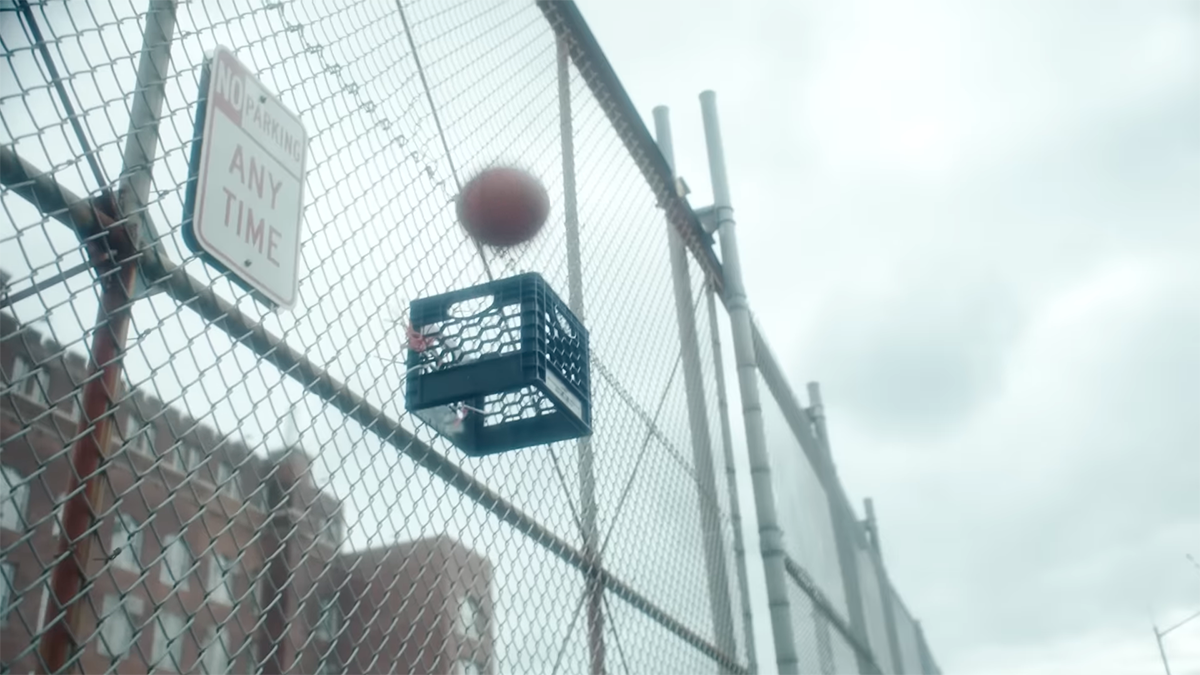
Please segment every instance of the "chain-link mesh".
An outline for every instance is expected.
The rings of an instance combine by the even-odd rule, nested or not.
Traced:
[[[779,499],[779,521],[782,531],[795,660],[800,672],[825,673],[937,673],[918,624],[912,619],[886,577],[875,539],[875,523],[858,522],[834,473],[819,395],[810,390],[811,407],[802,408],[781,373],[761,334],[756,336],[758,362],[768,393],[761,404],[771,457],[772,477]]]
[[[0,241],[4,247],[4,666],[16,672],[43,668],[58,625],[77,645],[66,666],[87,672],[541,672],[681,670],[695,672],[738,671],[747,661],[747,644],[716,634],[740,629],[743,600],[735,583],[724,589],[736,611],[713,618],[704,563],[707,540],[733,568],[728,493],[701,491],[691,448],[661,186],[648,188],[641,164],[609,117],[612,103],[591,83],[569,27],[552,7],[527,2],[134,2],[5,4],[1,34],[7,55],[0,101],[6,155]],[[529,270],[539,271],[559,294],[583,299],[579,313],[591,331],[594,487],[581,472],[578,443],[564,443],[469,460],[404,409],[404,312],[410,300]],[[188,249],[181,229],[203,59],[217,45],[227,46],[304,123],[309,134],[299,299],[291,312],[270,311]],[[452,201],[466,175],[494,162],[515,162],[542,178],[551,196],[551,226],[533,243],[508,252],[478,251],[456,225]],[[581,269],[567,255],[561,83],[569,101]],[[75,533],[70,551],[88,545],[81,588],[64,598],[58,590],[65,528]],[[123,346],[122,378],[111,411],[86,407],[115,360],[96,352]],[[79,476],[78,448],[111,423],[103,462]],[[63,522],[68,502],[84,500],[83,482],[102,487],[87,495],[97,512],[80,530]],[[111,301],[130,255],[142,264],[137,286],[152,294]],[[701,345],[704,409],[716,412],[711,346]],[[694,264],[689,293],[702,330],[705,274]],[[112,223],[141,226],[145,241],[122,242]],[[718,503],[719,523],[704,523],[702,499]],[[594,495],[594,534],[585,529],[586,491]],[[132,319],[127,337],[117,328],[123,311]],[[157,79],[152,56],[167,51]],[[560,53],[573,56],[560,81]],[[711,448],[723,476],[723,447]]]
[[[0,2],[0,37],[7,55],[0,91],[2,330],[0,573],[1,670],[105,672],[740,672],[751,661],[744,562],[736,554],[728,418],[719,403],[720,339],[704,293],[723,290],[717,260],[573,3],[475,0],[325,3],[309,0],[202,2],[132,0],[110,3]],[[405,408],[406,307],[410,301],[527,271],[538,271],[590,329],[593,436],[479,459],[466,457]],[[227,46],[304,125],[308,134],[298,298],[292,311],[272,311],[188,248],[183,226],[204,58],[217,45]],[[850,568],[839,552],[834,521],[828,488],[796,435],[771,433],[771,455],[779,488],[797,652],[804,672],[918,672],[928,649],[856,530]],[[479,250],[457,226],[453,199],[467,175],[496,163],[516,163],[541,178],[551,196],[550,226],[533,242],[507,251]],[[786,429],[795,405],[766,397],[768,430]],[[687,272],[668,265],[671,227],[691,254]],[[690,357],[675,303],[688,302],[698,338]],[[863,628],[851,625],[851,585],[861,597]],[[899,636],[903,668],[891,661],[892,633]]]
[[[881,673],[880,669],[869,646],[856,635],[854,629],[824,594],[818,585],[799,564],[789,558],[784,561],[788,579],[788,596],[795,629],[795,645],[801,672],[828,675],[843,673]]]
[[[924,668],[919,644],[921,640],[916,623],[909,613],[899,595],[892,591],[892,611],[896,626],[900,658],[904,672],[924,672]]]
[[[827,494],[811,464],[809,463],[798,439],[788,431],[789,427],[780,403],[770,396],[763,396],[764,425],[772,432],[768,437],[771,452],[772,470],[779,502],[780,524],[785,534],[784,546],[788,556],[807,572],[840,614],[847,617],[848,611]]]
[[[869,551],[860,548],[856,551],[857,563],[868,641],[882,672],[886,675],[899,672],[893,659],[892,655],[887,626],[889,620],[877,567],[874,558]]]

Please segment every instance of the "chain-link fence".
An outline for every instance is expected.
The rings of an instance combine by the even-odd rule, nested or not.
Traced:
[[[918,622],[913,620],[886,575],[878,542],[878,528],[868,499],[866,519],[859,520],[848,501],[834,469],[819,386],[812,382],[808,388],[809,406],[802,406],[788,385],[764,337],[755,329],[756,361],[769,394],[763,404],[770,448],[774,482],[779,487],[788,601],[791,605],[794,657],[798,672],[829,673],[940,674]]]
[[[746,672],[755,659],[716,311],[723,278],[712,245],[572,3],[475,0],[327,3],[310,0],[202,2],[133,0],[112,3],[0,2],[6,63],[0,94],[2,344],[1,653],[4,672]],[[406,309],[411,300],[537,270],[589,327],[591,345],[592,436],[499,455],[468,458],[405,408]],[[272,310],[190,248],[184,224],[204,58],[224,45],[304,124],[307,134],[297,298],[290,311]],[[879,661],[877,636],[851,621],[840,553],[829,503],[818,500],[785,509],[811,530],[790,536],[815,548],[788,549],[798,628],[812,626],[812,672],[850,672]],[[516,163],[542,178],[551,196],[550,226],[533,242],[505,252],[475,247],[456,224],[454,198],[465,177],[492,163]],[[270,261],[275,236],[246,226],[246,236]],[[927,653],[915,622],[904,655]]]

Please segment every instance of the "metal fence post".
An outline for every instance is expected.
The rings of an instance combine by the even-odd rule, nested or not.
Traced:
[[[114,421],[110,412],[117,402],[136,279],[136,265],[129,243],[110,245],[126,235],[111,236],[109,248],[95,243],[89,247],[89,256],[101,281],[101,301],[94,331],[87,382],[83,389],[79,430],[80,436],[71,452],[68,497],[63,507],[58,560],[51,573],[50,590],[53,600],[47,604],[39,647],[43,665],[48,673],[60,672],[81,654],[82,610],[87,604],[88,572],[95,557],[92,551],[93,540],[97,537],[96,514],[103,514],[104,486],[101,477],[105,470]],[[101,221],[115,229],[121,226],[106,215]]]
[[[866,516],[866,528],[869,534],[870,552],[875,562],[875,572],[877,576],[889,645],[889,653],[894,672],[903,673],[903,664],[893,608],[893,591],[884,566],[878,528],[872,499],[867,497],[864,501],[864,508]]]
[[[693,296],[686,251],[680,233],[668,222],[666,226],[673,283],[694,464],[697,472],[697,485],[710,604],[717,647],[732,657],[736,655],[728,574],[725,558],[712,449],[712,443],[702,378]],[[668,108],[659,106],[653,109],[656,137],[661,151],[669,166],[674,170],[674,155]]]
[[[714,91],[704,91],[700,96],[717,221],[725,280],[726,302],[731,324],[755,501],[765,579],[779,672],[783,675],[797,673],[799,668],[794,637],[784,561],[782,534],[778,521],[762,412],[750,314],[741,273],[734,221]]]
[[[597,525],[597,507],[595,493],[594,453],[589,436],[577,440],[579,467],[583,553],[591,561],[586,576],[586,610],[591,673],[599,675],[605,672],[605,658],[603,600],[604,587],[600,574],[602,570]],[[569,294],[568,304],[572,312],[582,321],[585,317],[581,265],[581,252],[577,204],[570,80],[569,46],[566,37],[558,37],[557,42],[558,90],[562,151],[564,202]]]
[[[87,571],[93,562],[92,543],[98,535],[95,519],[104,512],[104,474],[115,419],[109,412],[117,404],[125,348],[134,302],[137,296],[139,238],[143,219],[140,211],[147,203],[158,142],[158,129],[175,24],[175,0],[151,0],[146,18],[117,203],[102,197],[92,206],[108,235],[85,243],[102,290],[92,346],[88,377],[82,393],[82,412],[78,426],[80,436],[72,451],[69,497],[63,507],[58,562],[51,573],[50,590],[54,601],[47,603],[39,646],[43,666],[47,672],[60,672],[81,655],[82,613],[90,583]]]
[[[848,610],[848,619],[851,629],[862,645],[869,645],[861,591],[857,556],[854,543],[853,528],[857,527],[857,522],[841,494],[826,489],[839,563]],[[826,486],[840,485],[834,466],[820,387],[816,381],[807,384],[810,406],[809,414],[825,458],[825,466],[817,468],[828,473]],[[856,650],[856,661],[860,672],[865,673],[873,671],[872,665],[866,655]]]
[[[706,303],[708,307],[710,333],[717,389],[717,398],[721,427],[723,452],[730,503],[730,518],[733,531],[733,544],[742,604],[744,638],[747,650],[748,673],[752,675],[757,672],[757,659],[753,612],[750,601],[738,487],[734,462],[732,429],[729,414],[716,300],[716,291],[711,283],[706,283]]]

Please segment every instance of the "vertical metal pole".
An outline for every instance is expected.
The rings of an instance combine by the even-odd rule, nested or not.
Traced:
[[[862,646],[867,647],[869,643],[862,598],[857,556],[854,545],[853,528],[857,527],[856,521],[841,493],[826,489],[827,497],[848,611],[848,618],[851,630]],[[813,422],[818,440],[825,458],[825,466],[817,469],[828,473],[825,485],[830,486],[839,485],[833,462],[820,386],[815,381],[807,384],[810,406],[809,415]],[[867,655],[855,649],[859,672],[871,672],[871,666]]]
[[[687,254],[680,233],[667,221],[666,226],[673,283],[694,464],[697,472],[697,485],[710,606],[717,648],[736,661],[736,641],[734,635],[728,573],[725,558],[708,415],[700,363],[699,344]],[[653,109],[657,143],[669,166],[674,172],[674,156],[668,109],[664,105]]]
[[[583,534],[583,552],[591,561],[586,580],[586,613],[588,629],[588,642],[592,675],[601,675],[605,670],[603,599],[604,588],[600,575],[602,564],[599,548],[595,486],[594,454],[589,436],[577,441],[580,477],[581,516]],[[559,98],[562,152],[565,225],[567,243],[569,307],[580,320],[584,320],[584,302],[581,269],[581,252],[576,192],[570,77],[569,45],[565,37],[559,37],[557,43]]]
[[[900,650],[898,634],[893,607],[893,595],[892,588],[883,563],[879,532],[872,498],[865,498],[864,503],[867,530],[870,535],[870,545],[869,550],[875,561],[875,571],[880,589],[881,603],[889,645],[890,658],[894,672],[902,673],[904,668]]]
[[[714,92],[705,90],[700,96],[719,236],[727,305],[732,331],[756,510],[766,586],[775,645],[778,670],[783,675],[797,674],[799,667],[795,645],[785,568],[782,535],[778,522],[761,406],[751,320],[741,272],[737,241]]]
[[[103,483],[100,479],[114,421],[111,410],[115,408],[120,383],[124,348],[129,327],[136,266],[126,251],[113,253],[124,262],[115,269],[102,245],[89,246],[102,285],[101,300],[92,344],[88,378],[82,393],[82,412],[79,429],[80,436],[71,453],[70,496],[63,508],[63,526],[59,544],[59,561],[51,571],[50,590],[54,600],[47,604],[39,647],[45,672],[58,673],[74,659],[81,647],[82,614],[90,584],[86,574],[92,558],[92,542],[97,533],[93,515],[103,512]]]
[[[757,674],[757,655],[753,624],[753,612],[750,601],[739,497],[733,451],[733,437],[729,413],[715,291],[713,283],[706,283],[706,291],[714,368],[716,377],[718,410],[721,424],[723,452],[730,504],[730,516],[733,533],[733,543],[742,607],[744,637],[747,653],[749,675]]]
[[[140,210],[147,203],[158,140],[158,128],[175,23],[175,0],[151,0],[147,14],[120,187],[119,205],[105,204],[101,218],[109,236],[88,243],[89,256],[102,286],[96,329],[93,338],[89,376],[82,393],[83,400],[79,431],[80,437],[72,451],[71,497],[63,507],[59,562],[51,572],[51,592],[55,601],[47,604],[39,647],[46,672],[58,672],[77,656],[81,644],[83,600],[90,584],[86,577],[93,539],[98,534],[94,519],[104,512],[103,486],[100,477],[109,446],[125,348],[138,279],[137,250],[140,244],[128,218],[114,222],[113,216],[135,205]],[[137,223],[147,221],[138,213]]]
[[[136,246],[141,249],[154,234],[142,231],[150,226],[150,219],[144,215],[152,180],[152,166],[156,158],[162,105],[165,97],[165,85],[169,74],[170,52],[176,17],[176,0],[151,0],[147,15],[123,158],[123,169],[118,199],[122,215],[129,220],[126,225]]]
[[[1162,638],[1163,634],[1158,630],[1156,624],[1153,628],[1160,655],[1166,675],[1171,675],[1170,669]]]

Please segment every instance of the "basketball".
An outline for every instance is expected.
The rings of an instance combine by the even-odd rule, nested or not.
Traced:
[[[477,174],[464,185],[457,201],[457,217],[467,233],[478,242],[495,247],[510,247],[529,241],[537,235],[544,225],[549,213],[549,197],[541,182],[526,170],[510,167],[488,168]]]

